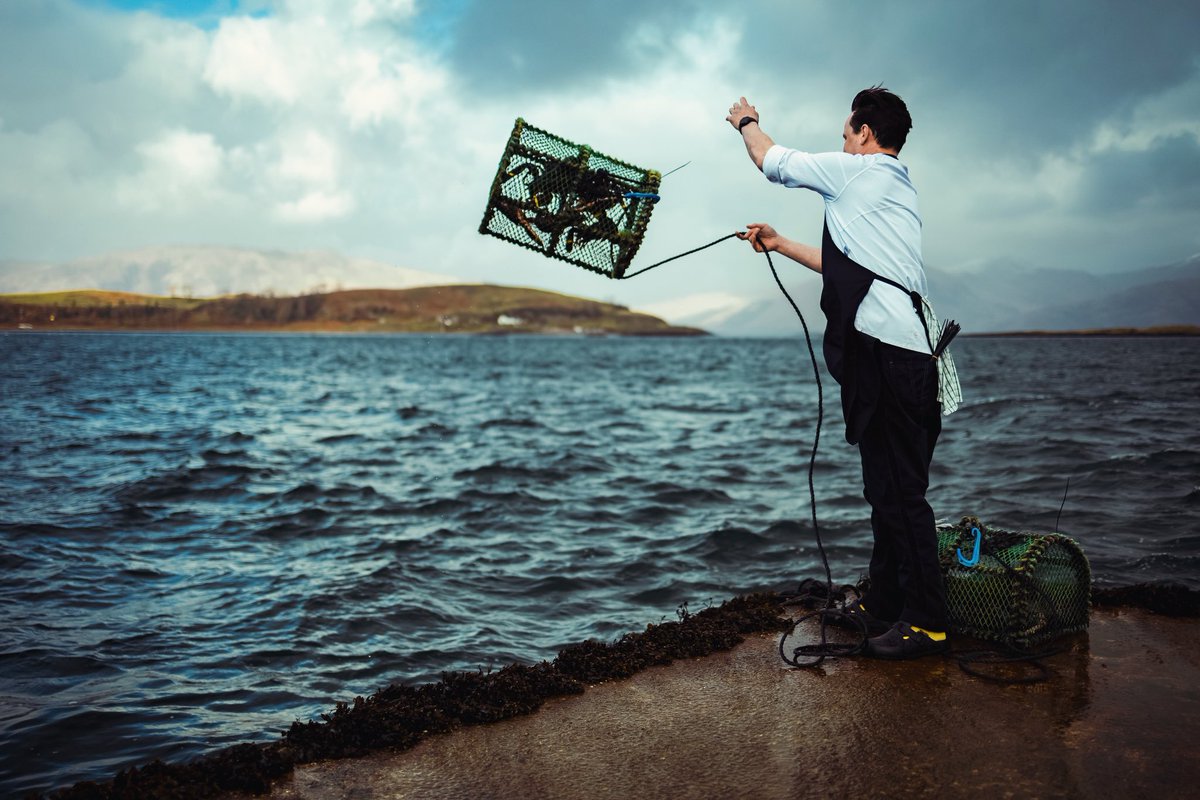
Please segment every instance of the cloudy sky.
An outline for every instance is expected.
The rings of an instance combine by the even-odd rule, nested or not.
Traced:
[[[1099,0],[854,2],[543,0],[0,0],[0,260],[59,261],[149,246],[197,244],[302,250],[321,249],[474,280],[542,287],[645,307],[772,291],[762,260],[733,241],[630,282],[614,282],[476,233],[491,179],[515,117],[636,164],[665,171],[691,161],[667,180],[636,267],[707,242],[751,221],[767,220],[799,238],[819,238],[822,206],[813,196],[769,185],[748,161],[738,137],[722,119],[731,100],[744,93],[759,108],[765,130],[781,143],[809,150],[840,149],[840,126],[855,91],[881,82],[906,98],[916,123],[903,155],[921,195],[927,264],[944,270],[969,270],[1010,263],[1108,272],[1178,261],[1200,251],[1200,8],[1190,2],[1103,2]]]

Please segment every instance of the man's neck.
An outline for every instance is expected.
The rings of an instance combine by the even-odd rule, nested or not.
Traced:
[[[878,154],[887,155],[898,159],[898,151],[893,148],[884,148],[872,143],[866,146],[863,151],[863,155]]]

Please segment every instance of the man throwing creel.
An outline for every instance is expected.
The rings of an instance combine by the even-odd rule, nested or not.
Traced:
[[[766,223],[753,223],[739,237],[750,242],[756,251],[776,251],[823,275],[821,306],[828,320],[822,348],[828,369],[840,385],[847,442],[859,445],[865,496],[870,505],[874,541],[869,570],[870,588],[863,598],[845,609],[868,630],[867,655],[903,660],[948,650],[946,591],[939,565],[934,515],[925,497],[933,451],[941,429],[937,367],[918,298],[927,294],[921,252],[921,226],[916,193],[905,167],[897,157],[913,124],[903,99],[879,86],[858,92],[844,125],[842,152],[809,153],[778,146],[759,126],[759,112],[742,97],[729,108],[728,122],[741,133],[749,156],[771,182],[818,192],[825,200],[825,227],[820,248],[787,239]]]

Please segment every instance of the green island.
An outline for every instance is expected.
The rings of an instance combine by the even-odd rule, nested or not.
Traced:
[[[209,298],[169,297],[100,290],[83,290],[42,293],[0,294],[0,329],[45,330],[195,331],[517,334],[522,333],[578,335],[684,336],[708,335],[701,329],[671,325],[661,319],[617,305],[542,290],[492,285],[454,285],[401,289],[363,289],[285,296],[243,294]]]

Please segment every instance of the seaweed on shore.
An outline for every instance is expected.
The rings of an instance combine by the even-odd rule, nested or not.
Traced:
[[[55,800],[130,800],[134,798],[173,798],[198,800],[230,792],[267,793],[272,781],[290,774],[296,765],[314,761],[359,756],[382,750],[402,751],[433,734],[533,713],[549,698],[582,693],[586,684],[628,677],[647,667],[729,649],[743,641],[743,634],[786,629],[778,594],[760,593],[737,597],[691,615],[683,609],[678,620],[649,625],[643,632],[626,634],[613,643],[590,641],[565,648],[553,661],[530,665],[513,664],[497,671],[445,672],[440,682],[416,686],[393,684],[370,696],[339,705],[319,722],[295,722],[278,743],[234,745],[185,764],[166,764],[160,761],[122,771],[111,782],[83,782],[48,795]]]
[[[196,800],[236,791],[263,794],[269,791],[272,780],[289,774],[297,762],[287,748],[278,743],[263,745],[246,743],[228,747],[186,764],[168,764],[158,761],[119,772],[111,782],[103,783],[88,781],[78,783],[67,789],[52,793],[49,797],[76,800],[109,800],[115,798],[177,798],[181,800]]]
[[[1182,617],[1200,617],[1200,592],[1175,583],[1143,583],[1130,586],[1104,588],[1093,586],[1091,597],[1093,605],[1109,607],[1118,606],[1136,606],[1165,616]]]

